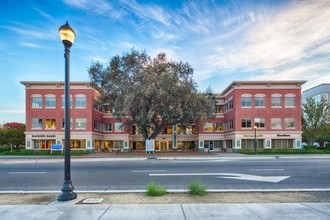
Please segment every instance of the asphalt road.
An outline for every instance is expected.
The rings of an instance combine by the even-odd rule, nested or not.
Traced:
[[[171,190],[180,190],[187,189],[187,185],[194,180],[199,179],[201,183],[205,185],[210,189],[241,190],[280,189],[330,189],[330,163],[329,159],[271,159],[262,160],[157,160],[135,161],[72,161],[71,168],[72,166],[71,178],[76,191],[107,190],[144,190],[151,181],[164,186]],[[0,191],[40,191],[60,190],[62,186],[64,178],[64,166],[63,162],[53,162],[49,163],[30,163],[0,164]]]

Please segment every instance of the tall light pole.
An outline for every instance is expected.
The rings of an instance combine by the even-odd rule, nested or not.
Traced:
[[[257,136],[256,135],[257,125],[255,125],[254,128],[254,155],[258,154],[257,153]]]
[[[58,201],[68,201],[77,198],[77,194],[73,192],[74,187],[73,187],[71,179],[71,175],[70,152],[70,96],[70,85],[69,87],[70,81],[70,49],[74,41],[75,33],[69,25],[67,21],[64,25],[59,28],[60,36],[65,49],[64,57],[65,59],[65,120],[65,154],[64,158],[65,162],[64,171],[64,182],[61,190],[62,194],[58,196]]]

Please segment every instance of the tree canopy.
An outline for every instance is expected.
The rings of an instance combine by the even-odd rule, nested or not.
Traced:
[[[313,98],[309,98],[311,99],[307,99],[307,102],[302,104],[302,120],[303,138],[306,139],[309,144],[311,144],[318,139],[321,140],[321,139],[325,140],[329,139],[330,133],[329,135],[330,129],[329,131],[330,115],[329,107],[328,103],[319,103],[315,102]]]
[[[197,85],[193,79],[193,70],[188,63],[179,62],[168,60],[165,53],[159,53],[155,58],[151,58],[146,52],[140,52],[132,49],[131,51],[121,56],[117,55],[111,58],[106,67],[99,63],[92,63],[88,70],[92,85],[99,91],[100,95],[99,99],[102,104],[113,110],[113,114],[115,119],[124,121],[126,126],[136,125],[145,139],[154,139],[167,125],[176,124],[180,124],[186,126],[200,120],[213,117],[214,109],[214,105],[210,92],[204,93],[198,91]]]
[[[24,135],[25,129],[25,125],[20,123],[12,122],[10,123],[6,123],[0,131],[0,146],[3,145],[7,144],[16,146],[25,144],[25,133]]]

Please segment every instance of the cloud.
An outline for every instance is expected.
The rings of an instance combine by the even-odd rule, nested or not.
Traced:
[[[0,113],[4,113],[17,114],[25,114],[25,106],[19,106],[21,107],[13,108],[0,108]]]
[[[58,37],[58,33],[55,32],[57,31],[49,28],[47,29],[31,27],[30,25],[25,25],[25,27],[12,26],[8,26],[0,25],[0,28],[6,29],[16,33],[21,37],[27,39],[35,39],[50,40],[57,39]]]
[[[38,12],[41,16],[52,22],[55,22],[56,21],[55,18],[54,18],[50,15],[43,11],[38,8],[34,7],[33,9]]]
[[[32,43],[24,42],[20,42],[20,44],[26,47],[35,48],[39,48],[42,46]]]

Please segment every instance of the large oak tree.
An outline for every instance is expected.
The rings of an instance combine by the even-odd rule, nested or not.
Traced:
[[[186,126],[200,120],[214,117],[214,102],[212,98],[212,94],[208,92],[203,93],[198,91],[197,85],[193,78],[193,70],[188,63],[178,62],[167,59],[166,53],[159,53],[155,58],[151,58],[146,52],[133,50],[121,56],[117,55],[111,58],[107,66],[104,66],[97,62],[92,64],[88,70],[92,84],[100,93],[99,101],[104,105],[108,105],[113,111],[114,118],[125,122],[126,126],[136,125],[145,139],[154,139],[167,125],[176,124],[181,124],[181,126]]]

